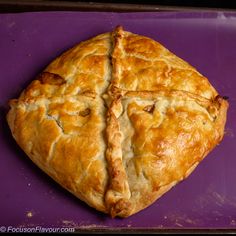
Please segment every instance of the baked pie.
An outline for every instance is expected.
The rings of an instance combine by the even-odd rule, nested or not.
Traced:
[[[208,80],[189,64],[176,56],[159,43],[149,38],[125,31],[119,26],[112,32],[99,35],[72,48],[54,60],[21,94],[19,98],[10,100],[10,109],[7,115],[7,119],[13,136],[19,145],[35,164],[62,186],[90,206],[111,216],[127,217],[149,206],[171,188],[190,174],[203,159],[223,138],[228,102],[220,96]]]

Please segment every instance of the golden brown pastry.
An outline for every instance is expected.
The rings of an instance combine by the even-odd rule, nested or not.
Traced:
[[[208,80],[187,63],[173,54],[157,42],[146,37],[123,31],[122,27],[118,27],[111,33],[103,34],[77,45],[56,59],[23,91],[18,99],[11,99],[10,104],[11,108],[7,116],[8,122],[15,140],[30,158],[44,171],[62,186],[92,207],[112,216],[127,217],[147,207],[177,183],[187,177],[203,159],[223,138],[228,104],[211,85]]]

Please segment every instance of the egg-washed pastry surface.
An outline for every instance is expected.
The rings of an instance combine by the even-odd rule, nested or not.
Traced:
[[[223,138],[227,112],[228,102],[220,96],[206,78],[186,62],[176,56],[159,43],[149,38],[125,31],[119,26],[113,32],[103,34],[81,43],[72,48],[54,60],[21,94],[19,98],[10,100],[10,109],[7,115],[7,120],[14,138],[31,160],[63,187],[92,207],[112,216],[127,217],[147,207],[169,190],[180,181],[186,178],[204,158]]]

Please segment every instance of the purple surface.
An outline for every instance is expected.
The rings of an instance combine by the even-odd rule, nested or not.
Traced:
[[[236,22],[236,13],[195,13],[110,13],[49,12],[45,13],[0,14],[0,105],[1,109],[0,126],[0,226],[42,226],[47,227],[75,226],[79,228],[87,227],[156,228],[212,228],[236,228],[236,157],[236,144],[235,140],[236,126]],[[195,67],[208,78],[221,95],[229,96],[230,106],[226,128],[226,134],[222,143],[214,149],[189,178],[176,186],[150,207],[127,219],[112,219],[90,208],[67,192],[54,182],[34,165],[20,149],[12,138],[5,119],[8,99],[18,96],[20,91],[56,56],[76,43],[101,33],[112,30],[119,23],[127,30],[150,37],[162,43],[173,52],[187,61]],[[32,217],[26,214],[32,212]]]

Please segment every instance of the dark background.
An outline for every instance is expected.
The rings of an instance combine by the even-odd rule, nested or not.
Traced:
[[[236,1],[234,0],[226,1],[228,0],[213,0],[209,1],[199,0],[192,1],[188,0],[158,0],[154,1],[146,0],[138,0],[134,1],[124,0],[117,1],[119,0],[104,0],[96,1],[96,0],[92,2],[114,3],[122,3],[141,4],[155,5],[170,6],[183,6],[198,7],[202,7],[221,8],[236,8]],[[88,2],[90,1],[81,0],[83,1],[80,0],[80,2]],[[79,2],[75,0],[71,0],[71,2]]]
[[[93,11],[115,11],[119,12],[140,11],[155,11],[190,10],[205,10],[203,9],[209,10],[209,8],[213,10],[236,10],[236,0],[212,0],[208,1],[200,0],[191,1],[187,0],[158,0],[154,1],[146,0],[138,0],[134,1],[128,0],[93,0],[95,1],[75,0],[66,1],[58,0],[0,0],[0,12],[13,12],[36,11],[64,10]]]

